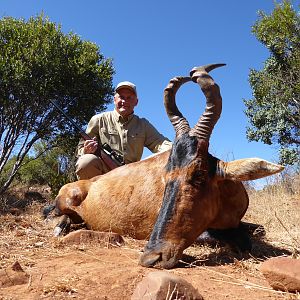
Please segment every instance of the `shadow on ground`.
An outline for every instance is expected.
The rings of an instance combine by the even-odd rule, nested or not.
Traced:
[[[52,198],[50,193],[50,189],[47,187],[21,187],[12,190],[14,191],[8,191],[4,193],[4,194],[0,196],[0,214],[3,215],[8,213],[15,214],[19,214],[26,210],[26,208],[30,207],[33,203],[37,203],[46,204],[52,201]]]
[[[236,263],[234,262],[239,261],[243,261],[251,258],[259,261],[263,261],[269,258],[273,257],[282,256],[284,255],[289,256],[293,254],[291,251],[272,245],[263,239],[253,238],[252,241],[252,248],[251,252],[242,252],[235,248],[221,243],[212,245],[204,245],[212,248],[210,253],[199,257],[187,254],[184,254],[181,261],[177,267],[182,267],[186,268],[187,266],[191,267],[202,266],[217,266]],[[200,246],[200,243],[195,244]]]

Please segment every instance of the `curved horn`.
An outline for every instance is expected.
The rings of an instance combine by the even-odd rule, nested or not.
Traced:
[[[175,100],[175,96],[177,92],[181,85],[187,82],[193,80],[189,77],[174,77],[176,78],[171,79],[164,91],[164,105],[168,116],[175,130],[176,136],[177,138],[181,136],[181,135],[190,131],[190,127],[188,122],[183,116],[179,110],[176,104]]]
[[[212,131],[221,114],[222,108],[222,100],[219,87],[214,81],[212,77],[207,73],[218,67],[224,66],[227,64],[211,64],[204,66],[196,67],[191,70],[190,74],[193,81],[199,84],[206,98],[206,108],[204,112],[200,118],[195,126],[191,129],[190,134],[191,136],[195,136],[199,139],[203,139],[209,141]]]

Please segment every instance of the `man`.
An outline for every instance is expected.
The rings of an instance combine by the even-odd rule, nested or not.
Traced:
[[[122,154],[125,164],[141,160],[144,146],[148,148],[151,152],[155,153],[167,150],[171,148],[172,144],[169,140],[162,135],[151,125],[149,121],[144,118],[140,118],[134,114],[134,108],[138,103],[137,90],[135,85],[127,80],[117,85],[114,97],[114,103],[115,107],[114,111],[105,112],[92,117],[88,124],[86,133],[93,138],[92,140],[80,141],[78,147],[78,159],[76,165],[76,172],[78,179],[88,179],[93,177],[110,171],[101,158],[95,155],[99,142],[102,146],[105,142],[114,150]]]

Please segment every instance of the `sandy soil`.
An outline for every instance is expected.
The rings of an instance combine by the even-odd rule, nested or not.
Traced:
[[[124,237],[125,245],[119,247],[108,244],[101,246],[96,243],[64,246],[59,239],[52,237],[53,224],[44,222],[40,212],[44,204],[42,200],[28,205],[22,210],[16,209],[0,212],[0,300],[29,299],[130,299],[136,286],[146,274],[156,270],[138,266],[138,260],[146,241],[139,241]],[[202,245],[196,244],[186,249],[184,256],[178,267],[167,271],[182,277],[193,285],[205,299],[222,300],[247,299],[300,299],[300,295],[274,291],[268,284],[259,270],[260,264],[268,257],[284,255],[293,256],[293,249],[277,244],[273,241],[263,240],[256,235],[253,239],[253,250],[251,254],[242,254],[224,245]],[[15,262],[19,262],[25,274],[25,282],[20,282],[18,278],[12,275],[11,267]],[[295,204],[299,210],[299,201]]]
[[[0,288],[0,299],[123,299],[130,299],[137,284],[147,273],[155,271],[138,265],[138,259],[145,242],[125,238],[125,245],[120,247],[113,246],[108,244],[102,247],[94,244],[64,246],[58,239],[51,237],[52,224],[46,224],[34,214],[22,214],[18,216],[10,215],[1,216],[1,238],[0,251],[1,263],[0,282],[11,276],[11,286]],[[193,285],[202,295],[206,299],[297,299],[297,295],[273,291],[260,273],[258,268],[265,254],[261,252],[262,246],[267,254],[281,255],[290,253],[282,249],[278,249],[264,242],[254,241],[254,256],[244,256],[227,247],[195,245],[187,249],[184,257],[178,267],[168,271],[182,277]],[[7,271],[17,260],[28,276],[26,283],[20,284]],[[261,253],[255,256],[255,251]]]

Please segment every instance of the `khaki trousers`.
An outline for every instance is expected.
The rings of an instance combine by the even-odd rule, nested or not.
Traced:
[[[101,175],[106,173],[110,170],[109,169],[105,164],[102,159],[97,156],[93,154],[85,154],[81,156],[77,159],[76,166],[76,173],[78,180],[87,179],[89,179],[98,175]]]

